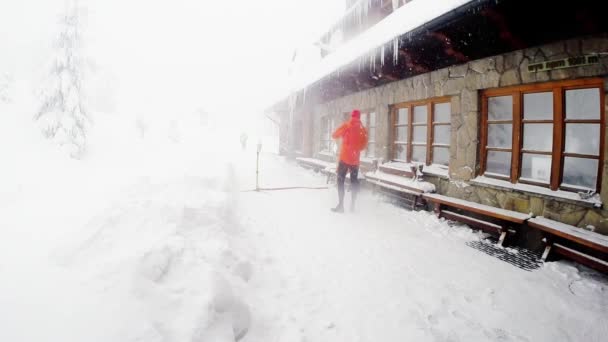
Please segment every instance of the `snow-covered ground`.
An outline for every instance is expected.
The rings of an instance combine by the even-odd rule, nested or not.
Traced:
[[[451,227],[426,212],[407,212],[367,193],[362,195],[358,212],[336,215],[327,210],[335,203],[335,189],[250,192],[255,184],[255,147],[243,152],[238,147],[236,137],[221,150],[210,141],[186,148],[187,141],[163,145],[125,147],[120,139],[81,162],[65,160],[45,149],[42,142],[29,153],[9,160],[12,171],[2,177],[3,193],[0,203],[0,341],[179,341],[337,341],[602,341],[608,332],[608,278],[567,262],[549,263],[538,271],[526,272],[466,246],[465,242],[478,239],[482,236],[464,227]],[[300,168],[268,151],[262,154],[260,177],[263,187],[302,186],[324,186],[325,177]],[[46,150],[48,160],[39,158]],[[9,136],[10,126],[1,132]]]

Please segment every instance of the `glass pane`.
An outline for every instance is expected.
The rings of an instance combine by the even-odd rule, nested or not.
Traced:
[[[445,147],[434,147],[433,150],[433,163],[437,164],[448,165],[449,161],[449,148]]]
[[[370,143],[367,145],[366,154],[364,154],[368,157],[374,157],[375,155],[375,145],[374,143]]]
[[[588,89],[566,90],[566,118],[571,119],[600,119],[600,93],[598,88],[592,88]]]
[[[599,160],[569,157],[564,157],[564,171],[562,185],[567,186],[567,185],[587,188],[595,190],[597,181],[598,161]]]
[[[544,92],[541,93],[524,94],[524,119],[535,120],[553,120],[553,92]]]
[[[409,109],[407,108],[400,108],[398,111],[398,113],[396,123],[399,124],[406,124],[408,123],[408,119]]]
[[[414,112],[413,123],[426,123],[427,121],[427,106],[425,105],[423,106],[418,106],[414,107]]]
[[[488,120],[492,121],[495,120],[512,120],[513,118],[512,114],[513,106],[513,100],[511,95],[507,96],[493,97],[488,98]]]
[[[422,143],[426,143],[427,139],[427,126],[414,126],[413,129],[413,142]]]
[[[405,144],[396,144],[395,147],[395,159],[406,161],[407,157],[407,145]]]
[[[400,127],[396,127],[396,141],[403,142],[407,142],[408,138],[408,126],[398,126]]]
[[[368,133],[368,141],[375,141],[375,130],[376,132],[375,128],[369,128]]]
[[[376,125],[376,113],[373,112],[369,114],[369,126],[371,127],[375,127]]]
[[[434,122],[450,122],[451,112],[451,108],[450,103],[440,103],[434,105]]]
[[[450,144],[451,130],[451,126],[449,125],[435,125],[434,128],[434,143],[439,144]]]
[[[412,149],[412,161],[414,161],[422,163],[426,163],[426,146],[413,146]]]
[[[493,151],[488,151],[487,158],[486,168],[486,172],[504,175],[506,176],[510,176],[511,160],[511,152]]]
[[[524,136],[523,147],[525,150],[540,151],[544,151],[548,152],[552,151],[553,133],[553,124],[524,124]]]
[[[488,124],[488,141],[487,146],[490,147],[512,148],[512,124]]]
[[[551,172],[551,156],[544,155],[530,154],[524,153],[522,157],[522,164],[521,177],[524,178],[548,184],[550,182]]]
[[[599,155],[600,128],[600,124],[566,124],[566,137],[565,152],[571,153],[595,155]]]

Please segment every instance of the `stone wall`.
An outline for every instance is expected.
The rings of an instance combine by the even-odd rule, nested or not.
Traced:
[[[318,158],[321,124],[321,117],[328,115],[341,120],[343,114],[355,108],[373,110],[377,113],[376,144],[376,156],[387,161],[389,157],[390,146],[389,135],[389,111],[392,104],[447,96],[451,96],[451,140],[449,170],[450,180],[426,177],[436,185],[439,193],[476,202],[526,213],[532,213],[581,227],[594,226],[597,232],[608,235],[608,210],[590,208],[580,203],[516,191],[503,190],[473,184],[468,182],[479,174],[480,104],[480,90],[515,85],[591,77],[605,77],[608,73],[608,58],[602,56],[600,64],[545,72],[529,73],[526,68],[531,63],[601,52],[608,52],[608,36],[575,39],[513,52],[439,70],[340,98],[327,103],[312,106],[312,151]],[[608,163],[605,159],[601,195],[602,202],[608,206]],[[608,108],[608,95],[605,102]],[[608,89],[608,80],[604,89]],[[604,115],[608,115],[607,107]]]

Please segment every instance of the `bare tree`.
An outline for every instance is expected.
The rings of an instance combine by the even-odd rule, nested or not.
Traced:
[[[55,51],[48,81],[41,94],[42,104],[34,119],[42,124],[43,133],[46,137],[54,140],[67,149],[71,156],[75,158],[81,158],[86,150],[86,133],[90,118],[84,100],[85,63],[82,44],[82,29],[83,11],[76,1],[66,4],[66,10],[60,21],[60,31],[54,45]]]

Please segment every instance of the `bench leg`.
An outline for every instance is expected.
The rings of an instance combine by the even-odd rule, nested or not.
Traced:
[[[542,262],[545,262],[547,259],[549,255],[552,248],[552,244],[551,241],[546,238],[542,240],[546,243],[546,244],[545,248],[541,257]]]
[[[498,241],[498,245],[503,246],[507,235],[507,229],[503,229],[501,233]]]
[[[441,217],[441,204],[439,203],[434,203],[434,211],[437,217]]]

